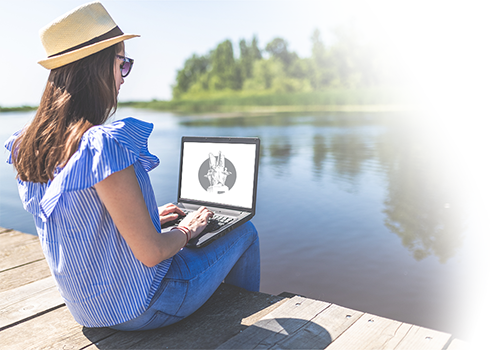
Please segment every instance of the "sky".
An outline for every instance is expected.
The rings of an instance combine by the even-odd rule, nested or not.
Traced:
[[[318,27],[326,44],[331,45],[334,41],[329,29],[336,25],[347,21],[351,14],[357,15],[368,39],[373,38],[382,25],[490,25],[490,0],[327,0],[249,0],[245,1],[217,0],[159,0],[101,0],[104,6],[123,32],[142,36],[126,41],[126,54],[135,60],[134,67],[121,89],[119,96],[119,101],[146,101],[154,99],[171,99],[176,73],[193,53],[204,55],[225,39],[230,39],[235,47],[235,55],[239,55],[238,44],[240,39],[250,40],[254,34],[258,36],[260,49],[277,36],[288,40],[290,50],[295,51],[302,57],[310,56],[311,48],[310,36],[314,28]],[[49,71],[36,63],[46,56],[38,34],[39,30],[61,15],[89,1],[80,0],[0,0],[0,57],[1,61],[0,88],[0,106],[38,105],[48,76]]]

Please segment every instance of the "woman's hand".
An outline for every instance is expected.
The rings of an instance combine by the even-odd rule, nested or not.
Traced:
[[[197,237],[204,229],[208,223],[208,220],[215,214],[210,211],[205,207],[200,207],[198,210],[189,214],[183,219],[179,225],[185,226],[190,229],[191,233],[191,239]]]
[[[165,205],[158,208],[159,210],[160,223],[161,225],[170,221],[176,220],[179,216],[183,216],[185,215],[183,211],[178,207],[171,203],[169,203]]]

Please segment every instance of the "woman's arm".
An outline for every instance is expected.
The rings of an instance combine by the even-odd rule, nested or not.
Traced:
[[[147,266],[151,267],[173,256],[185,245],[187,238],[180,230],[173,230],[166,234],[156,231],[151,219],[132,165],[125,169],[111,175],[94,186],[100,198],[106,207],[120,233],[127,242],[136,258]],[[186,218],[187,227],[191,230],[191,238],[197,236],[206,226],[208,218],[212,216],[211,212],[202,207],[192,218]],[[180,213],[180,209],[176,207],[175,211]]]

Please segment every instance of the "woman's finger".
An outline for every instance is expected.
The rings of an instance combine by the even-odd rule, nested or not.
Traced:
[[[214,216],[214,213],[211,211],[207,210],[203,212],[202,215],[205,219],[207,221],[212,217]]]
[[[160,218],[160,223],[163,224],[170,221],[175,220],[180,216],[176,213],[171,213],[173,214],[161,215]]]
[[[170,205],[171,204],[167,204],[163,206],[161,206],[157,209],[159,209],[159,215],[165,215],[167,213],[171,212]]]
[[[176,213],[183,216],[185,215],[181,208],[180,208],[173,204],[169,203],[161,207],[159,207],[159,215],[162,216],[166,215],[170,213]]]

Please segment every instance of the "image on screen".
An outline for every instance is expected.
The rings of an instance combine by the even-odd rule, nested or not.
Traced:
[[[256,144],[223,143],[191,142],[185,142],[183,146],[183,154],[181,188],[181,198],[210,202],[252,209],[255,164]]]

